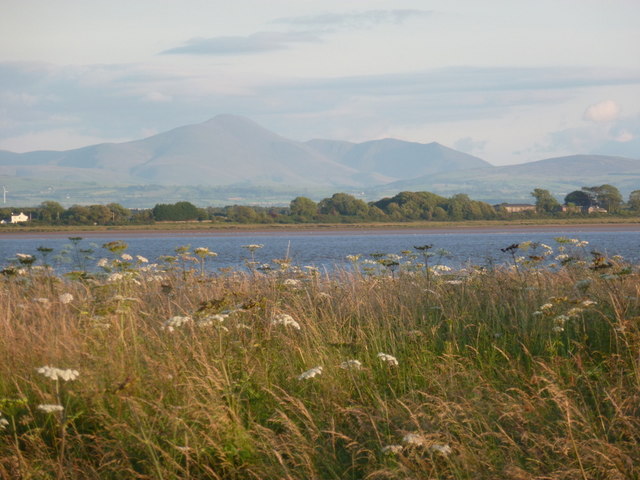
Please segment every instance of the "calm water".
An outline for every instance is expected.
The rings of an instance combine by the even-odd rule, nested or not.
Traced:
[[[597,250],[610,255],[618,254],[635,263],[640,263],[640,231],[585,231],[568,230],[564,231],[490,232],[419,233],[402,231],[384,232],[341,232],[333,234],[321,233],[281,232],[260,233],[243,235],[231,234],[202,235],[166,236],[154,235],[146,236],[121,234],[117,236],[92,237],[88,235],[80,242],[81,248],[93,249],[95,260],[109,255],[100,245],[115,239],[124,241],[129,245],[128,254],[146,256],[152,263],[160,256],[173,254],[176,247],[188,244],[194,247],[207,247],[219,256],[208,261],[211,269],[222,267],[241,267],[250,254],[242,245],[251,244],[264,244],[263,248],[256,251],[255,256],[258,262],[267,263],[274,259],[288,256],[298,265],[310,265],[329,270],[346,263],[346,255],[362,254],[364,259],[370,253],[399,253],[419,245],[433,244],[435,250],[441,248],[450,251],[452,255],[441,262],[452,267],[458,267],[470,263],[477,265],[502,263],[508,260],[508,255],[499,250],[511,244],[530,240],[548,244],[555,249],[557,245],[554,238],[561,236],[589,241],[589,245],[586,251]],[[0,237],[0,265],[4,265],[17,253],[26,253],[40,256],[36,249],[40,246],[53,247],[52,258],[70,243],[67,238]],[[55,260],[50,262],[61,270],[70,269],[70,265]]]

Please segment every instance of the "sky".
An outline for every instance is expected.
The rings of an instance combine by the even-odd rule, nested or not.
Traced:
[[[423,143],[436,142],[480,157],[495,165],[507,165],[579,153],[609,154],[640,158],[640,0],[459,0],[453,1],[427,0],[181,0],[3,0],[0,21],[0,149],[18,152],[69,149],[99,143],[135,140],[185,125],[203,122],[219,114],[240,114],[287,138],[302,141],[319,138],[359,142],[390,137]]]

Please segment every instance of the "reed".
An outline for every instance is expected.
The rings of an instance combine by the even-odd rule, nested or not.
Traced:
[[[204,261],[215,263],[213,255],[182,250],[162,266],[150,266],[144,258],[126,254],[126,245],[113,241],[98,271],[59,276],[34,261],[19,258],[3,270],[0,311],[0,478],[139,479],[640,479],[640,295],[637,268],[619,259],[588,254],[584,245],[562,238],[555,250],[532,244],[513,247],[512,264],[490,269],[470,266],[457,272],[423,262],[423,251],[403,259],[384,257],[369,262],[353,257],[351,267],[328,274],[293,266],[288,259],[246,270],[206,273]]]

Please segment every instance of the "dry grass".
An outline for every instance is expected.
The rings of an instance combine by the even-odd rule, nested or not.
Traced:
[[[640,316],[638,272],[620,261],[568,261],[564,266],[543,267],[521,261],[516,268],[425,274],[421,267],[367,272],[368,267],[322,276],[285,267],[269,273],[227,272],[211,276],[175,267],[158,273],[134,262],[112,261],[107,269],[123,276],[89,275],[75,281],[30,268],[23,276],[5,270],[0,303],[0,407],[4,428],[0,432],[0,479],[176,478],[255,479],[640,479]],[[36,371],[44,365],[80,371],[75,381],[53,380]],[[63,412],[46,413],[37,407],[42,404],[61,404]],[[301,373],[321,365],[320,375],[300,380]],[[283,313],[300,325],[272,322]],[[395,366],[378,358],[380,351],[398,359]],[[340,368],[346,360],[359,360],[361,368]],[[59,296],[67,293],[74,298],[67,304]]]

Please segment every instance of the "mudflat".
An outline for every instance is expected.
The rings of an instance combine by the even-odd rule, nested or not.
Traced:
[[[50,229],[21,229],[0,229],[0,237],[28,238],[81,237],[85,238],[100,237],[172,237],[247,236],[256,234],[268,236],[291,235],[289,236],[346,234],[353,235],[368,235],[376,233],[396,234],[413,233],[438,233],[455,234],[478,233],[527,232],[560,232],[601,231],[640,232],[640,222],[632,222],[604,223],[534,223],[530,224],[514,223],[491,224],[466,222],[458,224],[351,224],[243,225],[190,224],[184,227],[174,224],[166,228],[157,224],[146,227],[112,226],[106,227],[74,227]]]

